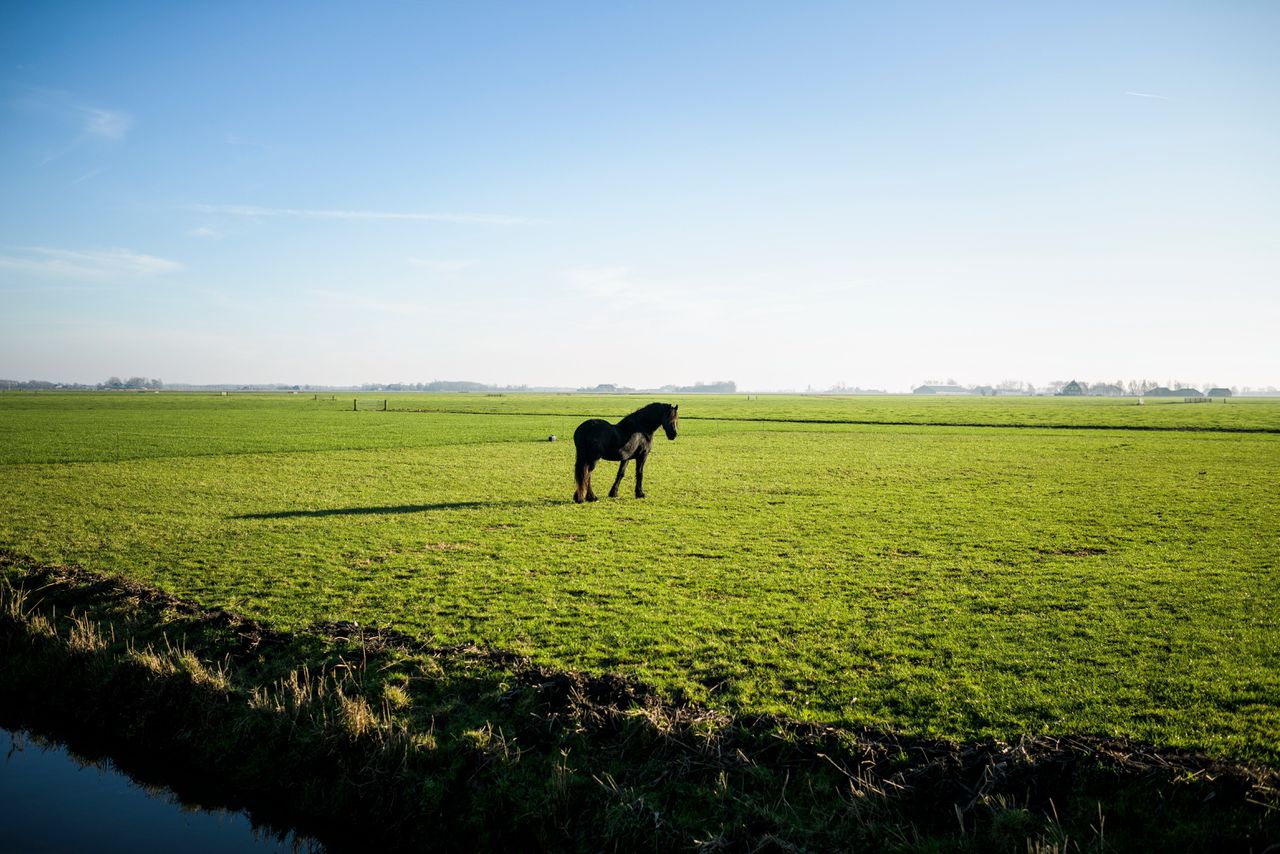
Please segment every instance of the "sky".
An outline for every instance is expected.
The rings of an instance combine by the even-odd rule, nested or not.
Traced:
[[[133,374],[179,383],[347,384],[461,379],[500,384],[644,387],[732,379],[744,390],[820,389],[838,384],[903,391],[929,379],[964,382],[1148,379],[1234,386],[1280,385],[1280,4],[1270,2],[804,3],[73,3],[9,1],[0,14],[0,377],[92,383]]]

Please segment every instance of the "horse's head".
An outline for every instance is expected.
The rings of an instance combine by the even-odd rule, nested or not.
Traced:
[[[673,440],[676,438],[678,429],[678,405],[670,405],[662,426],[669,440]]]

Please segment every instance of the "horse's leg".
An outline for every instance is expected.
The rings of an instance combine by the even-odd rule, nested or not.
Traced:
[[[644,498],[646,497],[642,487],[644,466],[647,458],[647,452],[636,456],[636,479],[635,494],[636,498]]]
[[[628,461],[624,459],[620,463],[616,478],[609,492],[609,497],[613,498],[617,497],[620,484],[624,476]]]
[[[598,500],[592,489],[591,482],[592,473],[598,461],[594,460],[588,464],[586,476],[586,491],[585,500],[589,502],[593,502]]]

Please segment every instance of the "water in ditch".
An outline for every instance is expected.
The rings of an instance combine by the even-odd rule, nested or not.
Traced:
[[[245,813],[187,805],[171,790],[138,783],[105,760],[81,759],[61,745],[18,731],[0,730],[0,851],[41,852],[93,851],[98,852],[294,852],[316,854],[324,850],[315,840],[254,826]]]

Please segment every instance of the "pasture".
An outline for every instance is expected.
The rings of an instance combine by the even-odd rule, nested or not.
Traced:
[[[336,619],[396,628],[442,646],[467,642],[522,653],[547,666],[634,676],[666,694],[726,710],[961,740],[1039,734],[1111,735],[1275,766],[1280,753],[1280,400],[1234,400],[1226,404],[1055,398],[974,399],[682,396],[679,440],[655,436],[643,501],[631,498],[631,472],[618,499],[574,505],[572,429],[585,417],[618,418],[655,397],[390,395],[389,412],[351,411],[352,396],[40,393],[0,395],[0,547],[48,563],[70,563],[114,573],[287,630]],[[611,482],[614,466],[601,462],[596,485]]]

